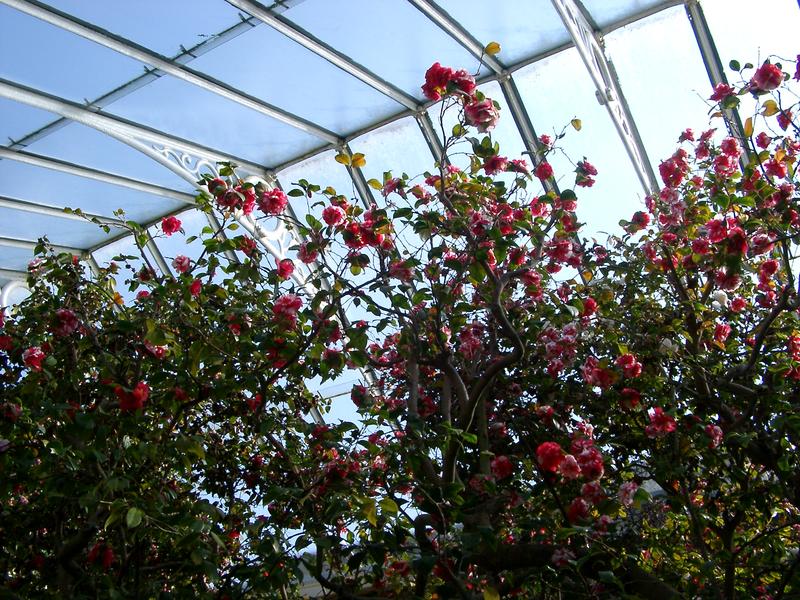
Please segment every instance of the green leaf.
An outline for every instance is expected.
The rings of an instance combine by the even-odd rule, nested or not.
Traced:
[[[385,498],[379,502],[382,514],[389,514],[393,515],[398,513],[399,508],[395,501],[389,498]]]
[[[741,68],[740,62],[734,59],[729,62],[729,68],[734,71],[738,72]]]
[[[488,587],[483,590],[483,596],[484,600],[500,600],[500,595],[498,591],[492,587]]]
[[[303,191],[299,189],[295,188],[286,193],[288,196],[293,197],[301,197],[305,195]]]
[[[129,528],[134,528],[141,524],[142,519],[144,515],[143,511],[135,507],[131,507],[128,511],[126,515],[126,523]]]

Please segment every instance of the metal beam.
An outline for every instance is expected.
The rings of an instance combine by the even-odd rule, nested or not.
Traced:
[[[34,251],[38,243],[34,241],[22,239],[5,237],[0,237],[0,246],[12,247],[27,250]],[[83,256],[87,251],[86,249],[82,249],[66,246],[51,244],[49,245],[57,252],[66,252],[74,255]]]
[[[188,205],[195,205],[195,199],[193,194],[99,170],[58,159],[25,151],[0,146],[0,159],[8,159],[36,166],[119,186],[150,194],[173,199]]]
[[[282,34],[373,88],[409,109],[417,110],[420,104],[413,98],[392,84],[351,59],[341,52],[326,44],[308,32],[273,12],[268,8],[255,0],[227,0],[228,3],[252,15]]]
[[[728,83],[720,57],[701,6],[697,0],[687,0],[685,4],[685,10],[694,34],[712,87],[720,83]],[[742,160],[743,164],[749,163],[752,153],[751,149],[744,134],[744,130],[738,110],[734,109],[722,109],[723,116],[730,135],[741,141],[745,154]]]
[[[575,0],[552,0],[552,4],[560,16],[582,59],[596,88],[596,95],[601,104],[605,105],[646,193],[651,194],[658,190],[659,186],[643,144],[616,77],[599,39],[599,32],[594,31],[584,10]]]
[[[259,164],[164,132],[117,116],[95,111],[71,101],[0,77],[0,96],[5,98],[64,116],[117,138],[121,136],[142,140],[171,147],[218,162],[232,162],[256,174],[267,176],[265,168]]]
[[[14,281],[27,281],[27,271],[22,271],[14,269],[0,268],[0,279],[8,279]]]
[[[421,132],[430,150],[434,160],[438,162],[442,160],[444,153],[443,143],[438,134],[427,110],[423,110],[417,113],[415,117]]]
[[[0,195],[0,207],[59,218],[81,221],[87,223],[87,219],[96,219],[104,224],[111,225],[118,225],[123,222],[119,219],[83,212],[84,217],[77,214],[65,212],[62,208],[58,208],[3,195]]]
[[[346,167],[348,172],[362,202],[366,209],[370,209],[376,202],[371,189],[368,184],[363,172],[360,168],[347,165]],[[344,145],[341,149],[352,157],[353,152],[349,145]]]
[[[340,138],[336,134],[318,125],[248,94],[208,75],[175,62],[132,41],[107,31],[35,0],[0,0],[4,4],[134,59],[153,66],[163,72],[272,118],[276,119],[330,143],[337,143]]]

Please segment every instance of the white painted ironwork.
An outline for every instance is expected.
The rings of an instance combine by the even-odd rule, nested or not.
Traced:
[[[132,41],[102,29],[35,0],[0,0],[4,4],[134,59],[153,66],[163,72],[294,127],[330,143],[339,143],[339,137],[334,133],[318,125],[248,94],[210,76],[167,58]]]
[[[585,13],[575,0],[552,0],[553,5],[564,23],[583,61],[596,88],[596,94],[599,102],[606,107],[631,161],[639,179],[646,193],[650,194],[658,190],[658,184],[638,132],[610,63],[598,38],[591,26]]]
[[[402,105],[409,109],[416,111],[420,107],[415,99],[384,79],[355,62],[344,54],[331,47],[255,0],[227,0],[228,3],[248,13],[299,44]]]
[[[13,279],[5,284],[0,291],[0,311],[4,311],[6,307],[11,306],[11,294],[19,289],[29,290],[25,279]],[[0,270],[0,276],[5,276],[7,271],[3,270]]]

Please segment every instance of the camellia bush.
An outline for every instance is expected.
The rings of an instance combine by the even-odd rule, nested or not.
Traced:
[[[797,260],[800,217],[794,180],[800,146],[790,74],[778,62],[741,66],[733,61],[737,85],[718,84],[710,99],[717,129],[682,132],[676,152],[659,165],[663,188],[602,247],[582,239],[576,190],[540,192],[540,182],[556,183],[548,158],[566,133],[545,137],[532,163],[502,155],[491,133],[502,111],[466,71],[432,65],[422,91],[456,122],[445,133],[443,161],[417,177],[390,174],[370,182],[379,201],[367,207],[344,191],[300,179],[289,192],[245,182],[231,164],[200,181],[199,208],[217,212],[222,230],[204,229],[193,257],[171,256],[175,276],[160,274],[142,257],[119,257],[93,277],[74,256],[53,253],[44,241],[30,271],[31,297],[7,312],[0,333],[0,562],[3,598],[297,598],[311,581],[328,598],[543,598],[791,598],[800,596],[800,332]],[[291,257],[277,262],[236,225],[243,215],[287,223],[300,240]],[[351,421],[321,420],[330,403],[313,391],[332,380],[352,382]],[[752,106],[742,139],[726,136],[722,114]],[[594,185],[598,170],[586,159],[575,164],[575,190]],[[179,219],[167,217],[160,236],[183,236]],[[144,249],[147,232],[128,221],[133,241]],[[336,160],[356,167],[369,157],[340,154]],[[133,299],[126,303],[114,285],[124,279]]]

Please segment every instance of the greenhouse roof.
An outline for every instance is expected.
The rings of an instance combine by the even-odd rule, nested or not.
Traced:
[[[374,201],[367,181],[395,168],[416,176],[431,167],[443,143],[438,108],[424,97],[420,88],[426,68],[435,62],[475,72],[485,94],[501,103],[504,117],[493,134],[508,155],[537,156],[539,134],[557,132],[576,117],[584,126],[563,142],[569,155],[589,157],[601,172],[597,187],[583,192],[579,215],[597,236],[637,210],[645,195],[658,188],[654,172],[660,159],[671,153],[679,131],[688,126],[703,128],[708,122],[707,98],[712,84],[724,80],[728,60],[791,56],[800,15],[792,0],[766,0],[756,9],[746,0],[534,0],[500,0],[489,5],[473,0],[285,0],[267,4],[252,0],[51,0],[0,0],[4,34],[0,47],[0,175],[0,305],[10,305],[22,292],[35,241],[45,235],[55,246],[82,256],[96,267],[132,243],[113,224],[116,209],[124,209],[126,218],[151,226],[168,214],[180,213],[187,234],[197,233],[211,218],[192,208],[198,174],[213,169],[218,161],[233,161],[246,172],[287,188],[301,177],[348,193],[366,203]],[[244,217],[241,223],[278,256],[290,245],[283,230],[268,231]],[[165,272],[179,242],[155,236],[147,250]],[[367,164],[357,169],[334,161],[335,154],[364,152]],[[108,233],[77,215],[63,212],[69,206],[112,225]],[[573,170],[567,158],[555,157],[556,173]],[[741,125],[736,114],[724,115],[734,134]],[[491,41],[503,48],[496,56],[483,51]]]

